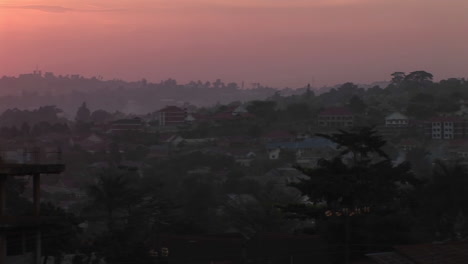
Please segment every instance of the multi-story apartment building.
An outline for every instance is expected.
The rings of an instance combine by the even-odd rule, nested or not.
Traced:
[[[172,126],[176,126],[185,124],[187,120],[186,120],[188,115],[186,110],[176,106],[167,106],[157,112],[157,118],[159,121],[159,126],[163,127]]]
[[[343,107],[333,107],[335,108],[330,108],[326,109],[319,113],[318,118],[318,126],[325,127],[350,127],[354,126],[354,116],[352,112],[348,109]]]
[[[467,123],[464,119],[456,117],[435,117],[425,122],[425,134],[432,139],[443,139],[447,140],[454,139],[465,138],[467,133]]]

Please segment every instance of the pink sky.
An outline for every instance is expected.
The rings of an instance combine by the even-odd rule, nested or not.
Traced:
[[[52,71],[58,74],[102,75],[107,79],[118,78],[130,80],[145,78],[154,82],[171,77],[183,82],[190,80],[212,80],[220,78],[226,81],[255,82],[278,87],[300,87],[315,80],[315,85],[330,85],[347,81],[362,83],[389,79],[389,74],[395,71],[427,70],[433,73],[437,79],[451,77],[468,77],[468,15],[468,1],[464,0],[177,0],[0,0],[0,75],[14,75],[31,71],[38,65],[44,71]]]

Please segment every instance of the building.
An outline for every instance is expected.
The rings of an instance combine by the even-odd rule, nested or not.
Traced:
[[[295,154],[296,159],[296,163],[306,167],[314,167],[320,159],[325,158],[331,158],[337,154],[337,145],[333,142],[327,139],[319,137],[315,137],[311,138],[308,138],[301,141],[275,142],[270,142],[265,144],[266,149],[269,151],[269,159],[278,159],[279,155],[283,149],[291,152]]]
[[[354,116],[352,112],[348,109],[343,107],[332,107],[334,108],[330,108],[326,109],[319,113],[318,118],[318,126],[325,127],[350,127],[354,126]]]
[[[408,152],[421,146],[422,145],[418,140],[409,138],[405,138],[407,139],[402,139],[397,145],[399,149],[405,152]]]
[[[166,107],[160,110],[156,113],[157,115],[156,117],[159,122],[159,126],[162,127],[173,127],[185,124],[186,123],[188,114],[186,110],[176,106],[166,106]]]
[[[65,167],[60,161],[60,155],[58,152],[58,158],[56,163],[42,164],[37,158],[30,163],[17,164],[19,163],[4,163],[0,165],[0,263],[11,264],[21,264],[25,263],[42,264],[42,252],[43,228],[52,225],[61,219],[41,216],[40,211],[41,192],[40,191],[41,174],[59,174],[64,171]],[[22,216],[14,215],[14,212],[8,210],[8,206],[6,197],[6,182],[13,177],[19,176],[32,176],[33,182],[33,210],[29,216]],[[33,156],[40,157],[39,152]]]
[[[447,140],[464,138],[466,134],[466,122],[464,119],[457,117],[435,117],[425,122],[425,135],[432,139],[442,139]]]
[[[407,127],[409,123],[409,121],[408,117],[398,112],[394,112],[386,117],[385,120],[385,126],[388,127]]]

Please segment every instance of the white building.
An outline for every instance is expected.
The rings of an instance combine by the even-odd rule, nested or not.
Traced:
[[[394,112],[386,117],[385,120],[385,126],[388,127],[407,127],[408,125],[408,117],[398,112]]]

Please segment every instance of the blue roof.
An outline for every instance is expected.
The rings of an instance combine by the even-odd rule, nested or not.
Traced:
[[[301,141],[283,142],[275,142],[267,143],[266,146],[267,149],[277,149],[277,148],[294,150],[301,149],[323,148],[325,147],[336,148],[337,144],[327,139],[320,137],[315,137],[311,138],[308,138]]]

